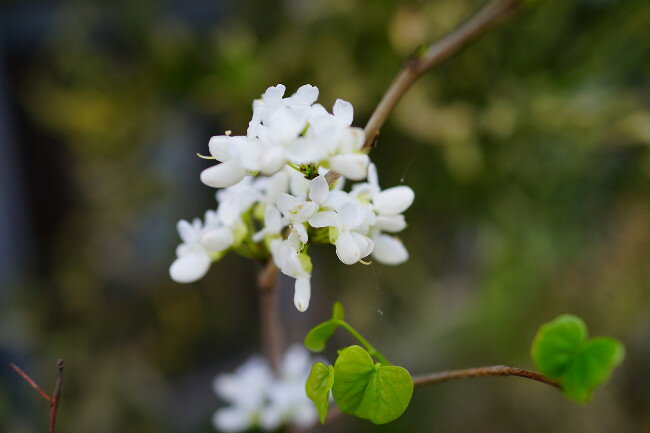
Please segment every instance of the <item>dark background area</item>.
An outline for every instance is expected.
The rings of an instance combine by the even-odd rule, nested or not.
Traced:
[[[212,391],[212,379],[260,350],[254,263],[231,255],[214,265],[205,279],[188,286],[172,283],[167,274],[177,243],[176,220],[198,216],[214,204],[214,191],[200,183],[198,174],[211,163],[194,155],[207,152],[208,138],[229,129],[244,134],[253,102],[268,86],[283,82],[291,93],[305,82],[318,86],[325,107],[339,97],[355,104],[355,125],[362,127],[405,57],[419,46],[444,34],[483,3],[477,0],[131,1],[23,1],[3,1],[0,15],[0,432],[22,433],[45,431],[48,407],[6,364],[16,362],[49,391],[54,382],[57,358],[66,358],[66,377],[58,424],[61,432],[210,432],[210,415],[221,404]],[[412,257],[402,266],[342,266],[329,247],[314,248],[313,299],[307,314],[294,311],[291,279],[281,280],[282,315],[290,342],[300,341],[310,327],[328,317],[333,300],[343,301],[349,318],[385,354],[415,373],[491,364],[509,364],[531,368],[528,348],[538,325],[566,311],[583,317],[595,335],[610,335],[624,341],[628,356],[609,384],[587,405],[577,405],[542,385],[513,378],[489,378],[442,384],[416,392],[410,407],[399,421],[379,427],[351,418],[340,418],[327,431],[498,432],[648,432],[650,423],[650,9],[647,0],[547,0],[538,2],[422,78],[407,94],[389,120],[371,157],[378,165],[382,187],[405,183],[416,191],[416,201],[406,215],[409,226],[401,235]],[[335,346],[351,343],[347,336],[337,334]]]

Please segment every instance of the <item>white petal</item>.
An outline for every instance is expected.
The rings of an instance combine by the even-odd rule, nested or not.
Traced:
[[[262,152],[260,156],[260,169],[263,174],[268,176],[272,175],[282,169],[284,165],[285,161],[283,151],[281,146],[272,146],[272,147]]]
[[[266,198],[270,204],[271,203],[275,204],[279,193],[286,193],[288,189],[289,181],[289,176],[285,171],[280,171],[270,177],[266,192]]]
[[[399,186],[387,189],[381,192],[373,199],[373,203],[380,214],[387,215],[395,215],[400,214],[410,207],[414,199],[414,192],[409,186]]]
[[[373,258],[374,258],[381,263],[388,265],[398,265],[408,260],[409,256],[408,252],[401,241],[395,237],[382,234],[373,237],[374,245],[374,249],[372,253]]]
[[[406,227],[405,217],[401,214],[397,215],[380,215],[376,217],[376,226],[379,230],[393,233],[401,231]]]
[[[234,237],[232,231],[227,228],[217,228],[219,229],[210,230],[205,233],[201,238],[201,242],[208,250],[216,252],[220,252],[228,248],[232,245],[234,241]]]
[[[236,406],[219,409],[214,413],[212,421],[214,426],[217,430],[229,433],[241,432],[247,430],[251,427],[252,415],[248,410]]]
[[[267,229],[268,229],[270,233],[279,233],[281,229],[281,215],[278,209],[274,206],[268,206],[265,212],[265,225]]]
[[[293,414],[292,415],[292,420],[295,425],[303,429],[307,429],[315,424],[318,420],[318,415],[316,411],[315,407],[311,401],[306,401],[310,404],[301,404],[296,406]]]
[[[363,180],[366,176],[369,163],[369,156],[363,153],[349,153],[345,154],[337,155],[329,159],[331,168],[350,180]]]
[[[181,283],[189,283],[194,282],[202,278],[207,272],[211,263],[210,257],[204,252],[199,251],[195,251],[179,257],[172,263],[169,270],[171,278],[175,281]]]
[[[303,164],[316,162],[324,159],[334,150],[329,141],[325,142],[321,140],[303,136],[295,139],[285,145],[285,153],[288,160],[295,164]]]
[[[368,181],[372,186],[378,189],[379,188],[378,177],[377,169],[375,164],[374,163],[370,163],[368,169],[368,176],[367,174]]]
[[[295,212],[293,217],[288,217],[299,223],[303,223],[308,221],[317,212],[319,207],[317,203],[311,201],[309,202],[303,202],[295,208],[290,211]]]
[[[288,216],[290,213],[290,211],[301,203],[297,198],[288,194],[282,193],[278,194],[277,201],[277,207],[284,216]]]
[[[291,277],[296,278],[304,274],[297,252],[294,248],[288,252],[281,268],[281,272]]]
[[[336,253],[339,259],[345,264],[351,265],[357,263],[360,259],[360,252],[359,248],[357,244],[354,240],[349,231],[343,230],[339,235],[335,243],[336,249]]]
[[[282,423],[283,419],[283,414],[279,407],[272,406],[267,406],[263,408],[260,414],[260,427],[265,431],[274,431],[278,429]]]
[[[309,305],[311,295],[310,276],[302,277],[297,279],[295,284],[294,303],[297,309],[302,312],[306,311]]]
[[[311,364],[312,364],[309,353],[302,344],[295,344],[291,345],[285,354],[282,363],[282,373],[286,376],[291,377],[301,373],[306,369],[311,369]]]
[[[196,234],[192,226],[188,221],[184,220],[180,220],[177,224],[177,230],[181,239],[182,239],[183,243],[192,244],[196,243]]]
[[[343,154],[348,153],[357,152],[361,150],[365,142],[365,133],[363,129],[354,127],[349,127],[344,130],[340,132],[340,137],[337,143],[338,153]]]
[[[352,237],[359,248],[359,252],[360,258],[364,258],[372,253],[374,247],[374,243],[371,239],[356,232],[351,232]]]
[[[358,216],[358,210],[356,205],[350,199],[342,204],[338,210],[338,212],[341,222],[341,226],[348,228],[355,226],[357,222]]]
[[[265,92],[262,97],[264,101],[268,103],[275,102],[279,102],[282,98],[285,92],[286,88],[283,84],[279,84],[268,88]]]
[[[228,150],[227,142],[229,138],[228,136],[212,136],[209,142],[209,146],[210,154],[219,161],[228,161],[231,157],[230,153]]]
[[[294,95],[295,101],[301,104],[310,105],[314,103],[318,99],[319,91],[317,87],[307,84],[302,86],[298,89]]]
[[[271,128],[274,139],[281,143],[294,139],[299,136],[306,124],[306,119],[301,116],[297,113],[287,108],[276,111],[269,116],[269,127]]]
[[[326,202],[329,192],[329,186],[326,179],[322,174],[314,179],[310,183],[310,187],[309,198],[315,202],[322,206]]]
[[[352,104],[346,101],[339,99],[337,99],[333,107],[333,113],[335,117],[347,126],[349,126],[352,124],[353,116],[353,108]]]
[[[337,213],[333,211],[323,211],[317,213],[309,220],[309,224],[313,227],[317,228],[328,227],[337,227],[339,224],[339,218]]]
[[[245,177],[246,172],[238,159],[235,158],[206,169],[201,172],[200,178],[203,183],[211,187],[218,188],[222,188],[234,185],[241,181]]]
[[[292,230],[289,236],[290,238],[292,235],[296,236],[300,243],[305,244],[308,242],[308,236],[307,231],[304,225],[302,224],[294,224],[291,226]],[[295,240],[290,240],[290,241],[293,245],[297,245],[296,244]]]
[[[327,201],[323,206],[334,208],[339,208],[344,202],[348,200],[348,193],[336,189],[329,192]],[[344,179],[339,179],[338,183]]]

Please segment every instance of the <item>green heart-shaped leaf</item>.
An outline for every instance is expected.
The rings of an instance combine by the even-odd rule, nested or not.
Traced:
[[[330,365],[328,366],[321,362],[318,362],[313,365],[305,385],[306,394],[314,403],[319,415],[321,423],[324,423],[328,411],[329,401],[329,394],[334,382],[334,368]]]
[[[374,364],[371,357],[366,350],[358,346],[351,346],[340,351],[334,366],[335,380],[332,389],[332,393],[335,400],[342,412],[355,415],[371,421],[376,424],[383,424],[392,421],[400,416],[408,406],[413,392],[413,381],[408,371],[401,367],[395,366],[383,366],[379,363]]]
[[[606,337],[593,338],[585,344],[570,366],[569,370],[565,373],[562,383],[563,390],[567,396],[578,401],[585,402],[589,400],[594,389],[607,381],[611,375],[614,368],[621,363],[624,357],[624,346],[618,341],[614,339]]]
[[[344,318],[344,310],[342,304],[338,301],[334,303],[332,315],[331,319],[318,325],[311,330],[310,331],[305,338],[304,345],[310,350],[316,352],[322,351],[325,347],[326,343],[332,335],[336,328],[340,325]]]
[[[531,353],[533,360],[540,371],[551,378],[558,380],[565,395],[577,401],[585,402],[590,399],[594,389],[607,381],[615,367],[622,362],[624,355],[624,346],[614,338],[602,337],[587,340],[587,327],[582,320],[572,315],[563,315],[548,323],[541,326],[533,342]]]
[[[304,344],[310,351],[319,352],[323,350],[328,340],[339,325],[339,321],[329,320],[318,325],[311,330],[310,331],[305,338]]]
[[[532,357],[540,372],[554,378],[558,378],[565,372],[587,337],[587,328],[584,322],[580,318],[570,315],[563,315],[541,326],[533,342],[531,353]]]

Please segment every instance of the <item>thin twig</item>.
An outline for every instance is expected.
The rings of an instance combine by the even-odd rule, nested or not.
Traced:
[[[57,377],[54,392],[52,396],[50,396],[39,387],[34,380],[18,367],[12,363],[10,365],[21,377],[45,399],[48,403],[50,409],[49,420],[49,433],[55,433],[56,416],[61,394],[63,376],[64,364],[63,358],[57,361]]]
[[[275,265],[272,259],[269,259],[261,271],[258,276],[257,282],[259,290],[261,335],[263,348],[267,359],[273,371],[277,374],[280,370],[284,344],[284,338],[278,310],[278,292],[277,288],[278,274],[278,269]]]
[[[414,386],[422,386],[451,380],[489,376],[516,376],[534,380],[540,382],[553,386],[557,388],[561,388],[558,382],[539,373],[519,368],[499,365],[500,366],[493,366],[474,368],[446,371],[416,376],[413,377]]]
[[[51,397],[44,391],[23,371],[19,367],[12,363],[10,363],[10,366],[34,389],[49,403],[52,401],[52,397]]]
[[[430,45],[420,54],[409,58],[390,85],[372,114],[365,128],[366,141],[361,149],[369,150],[376,141],[382,126],[397,103],[418,77],[428,70],[445,60],[492,27],[495,24],[508,17],[521,7],[523,0],[492,0],[469,19],[454,30]],[[331,170],[325,175],[329,185],[333,184],[341,175],[335,171]]]

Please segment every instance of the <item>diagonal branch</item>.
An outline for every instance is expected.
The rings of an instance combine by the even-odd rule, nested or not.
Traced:
[[[547,384],[557,388],[561,390],[560,384],[556,381],[545,376],[539,373],[519,368],[499,365],[500,366],[493,366],[455,370],[446,371],[416,376],[413,377],[414,386],[420,386],[438,383],[440,382],[459,379],[480,377],[489,376],[517,376],[533,380]]]
[[[48,402],[48,404],[52,402],[52,398],[36,384],[34,380],[29,377],[24,371],[14,364],[10,363],[9,365],[32,387]]]
[[[497,23],[510,16],[522,6],[524,0],[492,0],[474,15],[455,29],[424,49],[422,53],[411,57],[397,74],[372,114],[364,130],[367,138],[361,150],[370,150],[377,138],[381,128],[389,115],[399,100],[415,81],[419,77],[426,71],[439,64],[480,36]],[[331,169],[325,176],[331,186],[341,175],[335,171]]]

